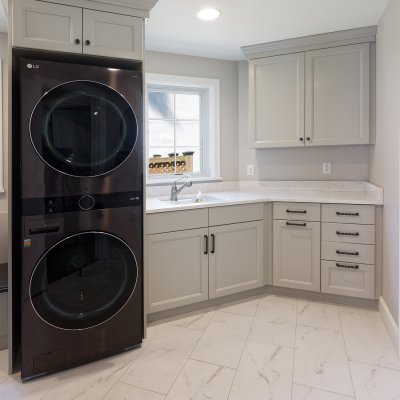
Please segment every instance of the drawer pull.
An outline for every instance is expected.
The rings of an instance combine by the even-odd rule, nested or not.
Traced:
[[[358,212],[354,213],[337,212],[336,212],[336,215],[339,216],[354,216],[356,217],[360,215]]]
[[[289,226],[304,227],[308,226],[307,225],[306,223],[296,223],[286,222],[286,225]]]
[[[336,234],[342,236],[353,236],[358,237],[359,235],[359,233],[358,232],[354,233],[344,232],[336,231]]]
[[[346,252],[338,250],[335,252],[339,255],[344,255],[359,256],[359,252]]]
[[[209,243],[208,239],[208,235],[204,235],[205,243],[205,247],[204,254],[207,255],[209,251],[208,244]]]
[[[359,269],[359,266],[357,265],[348,265],[344,264],[336,263],[336,267],[340,268],[353,269]]]
[[[291,210],[287,209],[286,212],[290,214],[307,214],[307,211],[305,210]]]

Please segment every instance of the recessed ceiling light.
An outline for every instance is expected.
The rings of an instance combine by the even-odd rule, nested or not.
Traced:
[[[221,13],[218,9],[212,8],[206,8],[201,10],[197,13],[197,17],[202,20],[207,21],[211,21],[216,19],[220,17]]]

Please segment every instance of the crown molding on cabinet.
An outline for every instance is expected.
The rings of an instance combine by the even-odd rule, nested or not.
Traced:
[[[287,54],[321,49],[325,48],[364,43],[375,42],[376,40],[377,26],[370,26],[359,28],[333,32],[296,38],[277,41],[246,46],[241,47],[243,52],[249,60],[271,56]]]
[[[149,18],[149,12],[156,4],[159,0],[38,0],[45,2],[79,7],[94,10],[126,15],[136,16],[145,18]]]

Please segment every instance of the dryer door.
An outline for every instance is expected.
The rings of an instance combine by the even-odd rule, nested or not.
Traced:
[[[47,251],[38,262],[32,274],[30,286],[30,299],[37,314],[47,323],[60,329],[86,329],[103,323],[112,317],[122,309],[134,292],[137,280],[138,270],[135,256],[125,242],[113,235],[103,232],[83,232],[67,238],[59,242]]]
[[[44,94],[35,107],[32,113],[30,123],[30,132],[32,143],[36,151],[43,161],[56,170],[65,174],[75,176],[96,176],[108,173],[122,164],[128,157],[135,146],[138,130],[136,117],[130,105],[123,96],[109,86],[99,83],[85,80],[69,82],[58,86]]]

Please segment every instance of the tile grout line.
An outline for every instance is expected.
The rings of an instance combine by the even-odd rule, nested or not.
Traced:
[[[293,400],[293,393],[294,377],[294,373],[295,355],[296,349],[297,331],[298,314],[299,308],[299,302],[297,298],[296,309],[296,313],[295,332],[294,342],[293,351],[292,372],[291,376],[292,375],[291,394],[291,399]]]
[[[350,377],[352,383],[353,391],[354,398],[356,398],[356,394],[355,387],[351,370],[350,365],[350,361],[348,353],[347,346],[346,342],[345,337],[340,310],[339,306],[337,303],[337,307],[339,318],[341,329],[344,347],[346,354],[346,360],[348,365]]]
[[[164,399],[168,399],[167,398],[178,379],[181,375],[188,362],[191,358],[191,356],[200,341],[209,325],[211,322],[215,317],[215,313],[218,311],[219,307],[215,310],[214,314],[210,320],[207,324],[193,347],[193,348],[189,355],[186,359],[182,367],[176,377],[167,393],[164,395]]]
[[[250,326],[249,331],[245,340],[244,344],[239,361],[235,370],[235,372],[226,400],[230,400],[229,399],[233,385],[235,381],[236,377],[245,349],[248,342],[248,339],[250,335],[254,322],[256,316],[259,308],[260,302],[261,304],[262,295],[260,295],[259,300],[257,304],[256,310],[252,318],[252,321]]]

